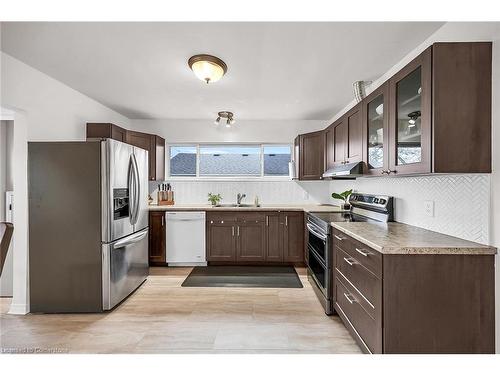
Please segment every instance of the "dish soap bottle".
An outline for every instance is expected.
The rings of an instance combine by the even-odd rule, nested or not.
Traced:
[[[256,207],[260,207],[259,200],[259,198],[256,194],[254,201],[255,208]]]

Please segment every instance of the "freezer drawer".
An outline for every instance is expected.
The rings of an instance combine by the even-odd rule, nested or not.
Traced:
[[[103,306],[103,310],[110,310],[124,299],[136,289],[147,278],[149,270],[148,265],[148,228],[147,228],[124,238],[108,244],[104,244],[102,250],[103,261],[102,266]]]

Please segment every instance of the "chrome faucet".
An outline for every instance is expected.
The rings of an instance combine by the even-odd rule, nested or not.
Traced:
[[[242,199],[246,197],[246,194],[244,194],[238,193],[237,196],[237,205],[240,205],[242,200]]]

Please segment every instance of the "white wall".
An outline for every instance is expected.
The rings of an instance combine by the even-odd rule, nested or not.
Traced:
[[[1,93],[0,102],[2,107],[13,109],[17,108],[25,111],[28,125],[28,140],[32,141],[51,140],[84,140],[86,132],[86,122],[111,122],[128,127],[128,119],[94,100],[8,55],[2,52],[0,56],[1,62]]]
[[[373,83],[370,89],[374,89],[384,82],[430,45],[435,42],[470,41],[493,41],[493,57],[492,61],[493,71],[493,81],[492,85],[493,95],[492,116],[493,138],[492,142],[493,148],[493,172],[490,177],[491,185],[491,197],[489,201],[490,213],[490,229],[488,242],[500,249],[500,133],[500,23],[459,23],[451,22],[444,25],[419,46]],[[496,255],[496,350],[500,354],[500,255]],[[355,102],[351,102],[341,111],[331,118],[331,122],[343,115]],[[471,190],[471,197],[475,194]],[[461,205],[461,201],[456,204]]]
[[[7,143],[6,139],[7,135],[7,121],[0,121],[0,222],[5,220],[5,200],[4,193],[6,190],[7,166]]]
[[[389,195],[395,197],[395,220],[401,222],[477,242],[485,244],[489,244],[490,232],[490,175],[457,175],[449,176],[445,175],[412,177],[383,177],[361,178],[354,180],[335,180],[330,182],[330,191],[341,192],[353,188],[358,192]],[[427,199],[434,202],[434,216],[430,217],[425,214],[424,203]]]
[[[220,125],[215,127],[212,120],[130,120],[131,126],[137,130],[157,134],[165,138],[167,143],[230,142],[285,143],[292,143],[295,137],[299,134],[324,129],[326,121],[300,120],[238,120],[236,115],[236,123],[233,127],[228,129]]]
[[[171,184],[175,194],[175,200],[176,204],[208,204],[207,197],[208,193],[219,193],[222,197],[222,203],[235,203],[237,193],[243,193],[247,195],[242,203],[253,203],[255,196],[259,196],[259,201],[262,205],[277,204],[310,204],[327,203],[329,200],[329,185],[323,182],[311,181],[296,182],[291,180],[277,181],[253,181],[249,180],[239,181],[220,181],[212,180],[208,181],[168,180]],[[157,198],[157,183],[150,182],[150,192],[155,202]]]
[[[12,166],[13,159],[12,155],[13,135],[13,121],[2,120],[0,123],[0,221],[5,221],[5,210],[6,206],[5,195],[5,191],[12,190],[13,185]],[[0,279],[0,297],[8,297],[12,296],[13,284],[13,245],[11,240],[11,245],[8,251]]]

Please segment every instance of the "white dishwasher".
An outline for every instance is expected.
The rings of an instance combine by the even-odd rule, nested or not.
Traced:
[[[206,261],[205,212],[166,212],[166,261],[169,266],[184,266],[207,265]]]

